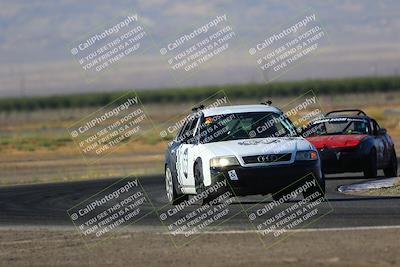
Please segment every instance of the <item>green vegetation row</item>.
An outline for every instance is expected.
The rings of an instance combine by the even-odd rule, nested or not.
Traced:
[[[394,91],[400,90],[400,76],[387,76],[383,77],[362,77],[341,79],[321,80],[307,80],[301,81],[279,82],[264,84],[252,84],[198,87],[166,89],[148,90],[141,90],[137,92],[139,97],[144,104],[150,103],[171,102],[185,102],[190,101],[197,102],[204,99],[221,90],[224,90],[230,99],[247,98],[265,98],[277,96],[294,96],[299,95],[311,89],[318,95],[332,95],[350,93],[383,92]],[[38,97],[10,98],[0,99],[0,111],[51,109],[78,107],[96,107],[108,104],[125,93],[133,90],[126,91],[99,93],[93,93],[62,95],[58,96]]]

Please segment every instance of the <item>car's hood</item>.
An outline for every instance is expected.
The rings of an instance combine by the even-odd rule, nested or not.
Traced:
[[[204,144],[204,147],[208,150],[215,156],[219,156],[234,155],[238,157],[247,156],[267,154],[293,153],[299,150],[310,150],[314,149],[312,145],[305,139],[300,137],[282,137],[280,138],[261,138],[253,139],[235,140],[219,142]]]
[[[311,142],[317,149],[328,148],[337,148],[354,147],[358,145],[363,138],[367,137],[367,135],[359,134],[355,134],[353,135],[334,135],[318,136],[308,137],[307,140]]]

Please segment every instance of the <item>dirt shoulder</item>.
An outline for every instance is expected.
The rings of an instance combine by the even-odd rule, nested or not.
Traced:
[[[74,231],[24,230],[13,230],[1,229],[0,234],[0,262],[5,266],[150,266],[288,266],[398,266],[400,262],[400,244],[398,240],[400,229],[384,229],[337,231],[298,232],[279,244],[267,249],[262,247],[256,233],[205,234],[188,245],[178,249],[174,247],[168,235],[153,233],[122,232],[118,234],[113,238],[99,244],[89,250]]]

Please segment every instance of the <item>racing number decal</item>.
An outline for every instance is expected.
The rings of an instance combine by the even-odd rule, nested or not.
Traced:
[[[184,151],[182,159],[182,170],[185,178],[189,177],[188,176],[188,148],[187,148],[185,149],[184,150]]]
[[[392,154],[390,152],[392,146],[390,138],[388,135],[384,135],[383,137],[382,135],[383,146],[384,144],[384,153],[383,160],[386,162],[390,161]]]
[[[183,181],[183,178],[187,178],[188,176],[188,150],[187,146],[186,148],[182,145],[180,145],[177,149],[176,158],[177,156],[176,164],[176,168],[178,176],[178,180]]]
[[[386,151],[384,142],[381,137],[378,137],[378,156],[377,154],[379,162],[381,162],[385,160],[385,157]]]
[[[228,174],[231,180],[239,180],[238,176],[237,175],[235,170],[232,170],[228,171]]]

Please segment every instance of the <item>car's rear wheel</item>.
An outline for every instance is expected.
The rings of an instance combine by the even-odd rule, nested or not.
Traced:
[[[397,177],[398,173],[398,166],[396,154],[394,150],[393,151],[390,161],[387,167],[386,166],[383,170],[386,177]]]
[[[169,203],[176,205],[181,203],[186,200],[188,200],[188,195],[181,194],[177,192],[176,186],[177,188],[176,180],[168,166],[166,166],[165,173],[165,186],[167,198]]]
[[[368,159],[364,168],[364,177],[367,178],[373,178],[377,177],[377,170],[378,172],[377,163],[377,159],[376,150],[374,149],[372,149],[368,157]]]

